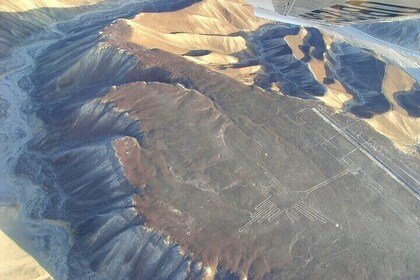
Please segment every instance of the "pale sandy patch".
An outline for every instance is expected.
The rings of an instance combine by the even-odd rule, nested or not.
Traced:
[[[380,115],[377,115],[370,119],[366,120],[377,131],[391,139],[397,148],[407,153],[413,153],[416,149],[415,145],[420,144],[420,118],[416,118],[409,116],[407,112],[398,104],[394,98],[394,94],[401,91],[409,91],[415,85],[415,80],[402,70],[395,66],[391,65],[387,65],[382,89],[389,102],[391,103],[392,107],[390,111]]]
[[[420,118],[416,118],[408,117],[401,113],[397,111],[390,111],[383,114],[374,116],[373,118],[366,120],[374,129],[387,137],[392,140],[396,147],[406,153],[413,153],[416,149],[415,145],[420,144]]]
[[[29,280],[27,279],[36,280],[53,279],[47,271],[28,253],[23,249],[14,241],[6,234],[0,229],[0,279],[5,280]]]
[[[268,20],[258,18],[253,15],[253,11],[251,7],[245,4],[244,0],[227,0],[223,1],[217,0],[206,0],[177,11],[164,13],[143,13],[132,20],[145,26],[153,27],[157,32],[164,33],[174,32],[200,34],[227,35],[238,32],[247,32],[256,30],[261,26],[269,22]]]
[[[206,65],[214,70],[238,79],[248,84],[252,84],[248,77],[261,70],[261,66],[247,66],[240,68],[232,68],[228,66],[237,63],[244,54],[249,52],[245,32],[253,31],[270,21],[254,17],[252,8],[240,0],[228,0],[224,1],[212,0],[206,0],[177,11],[164,13],[143,13],[130,20],[125,21],[131,28],[131,34],[127,41],[148,48],[158,48],[175,54],[182,55],[194,50],[205,50],[211,53],[201,56],[184,56],[189,60],[202,65]]]
[[[354,97],[349,93],[348,93],[340,81],[336,80],[335,79],[334,83],[326,85],[326,91],[325,95],[317,98],[322,101],[327,105],[333,108],[338,112],[342,109],[344,103],[352,99]],[[326,76],[325,64],[325,60],[320,60],[312,58],[308,64],[308,66],[317,81],[322,84],[324,79]]]
[[[408,116],[407,112],[402,108],[398,104],[394,98],[394,94],[401,91],[407,91],[411,90],[414,85],[416,81],[403,70],[393,65],[387,65],[384,79],[382,88],[385,95],[388,100],[392,105],[392,109],[404,115]]]
[[[299,46],[302,45],[303,45],[303,39],[307,34],[307,33],[306,29],[302,28],[301,28],[300,32],[296,35],[288,35],[284,37],[285,40],[289,46],[291,48],[296,59],[301,60],[306,55],[300,50]]]
[[[33,1],[27,0],[0,0],[0,11],[9,12],[20,12],[27,11],[32,9],[45,8],[64,8],[75,7],[79,6],[92,5],[104,0],[37,0]]]
[[[198,57],[192,56],[183,56],[185,57],[191,61],[204,65],[215,64],[223,65],[224,64],[231,64],[236,63],[240,60],[238,58],[234,56],[217,53],[210,53],[210,54]]]

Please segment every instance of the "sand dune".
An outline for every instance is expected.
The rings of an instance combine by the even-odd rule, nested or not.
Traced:
[[[301,59],[304,57],[304,54],[299,48],[300,45],[303,45],[303,36],[304,38],[307,34],[307,33],[306,29],[302,28],[301,28],[300,32],[296,35],[288,35],[284,38],[290,47],[292,48],[294,56],[298,59],[300,60]]]
[[[397,92],[403,91],[407,91],[411,90],[413,86],[415,86],[416,81],[409,75],[399,68],[393,65],[387,65],[385,73],[385,77],[383,83],[383,92],[384,94],[392,105],[392,110],[396,111],[405,116],[408,116],[407,112],[401,108],[399,104],[395,101],[394,94]]]
[[[134,43],[149,48],[157,48],[181,55],[199,64],[206,65],[215,70],[242,80],[246,80],[245,76],[259,71],[261,67],[247,67],[235,69],[229,69],[223,66],[238,62],[241,58],[240,52],[248,52],[248,44],[245,32],[254,31],[269,21],[254,17],[250,7],[245,6],[244,2],[240,0],[219,1],[215,0],[206,0],[176,12],[164,13],[144,13],[137,16],[132,20],[125,21],[132,27],[132,34],[129,40]],[[188,55],[188,52],[199,50],[206,51],[206,55]]]
[[[409,153],[416,151],[416,145],[420,144],[420,119],[409,116],[407,112],[396,102],[394,95],[398,92],[410,91],[416,83],[416,81],[398,67],[389,64],[386,69],[385,76],[383,83],[383,92],[387,99],[392,105],[391,111],[384,114],[375,116],[371,119],[365,120],[379,132],[391,139],[400,150]]]
[[[387,64],[385,74],[382,85],[382,90],[385,97],[392,105],[391,110],[383,114],[374,115],[373,117],[365,120],[368,123],[377,131],[392,140],[396,147],[402,151],[408,153],[412,153],[416,151],[416,146],[420,140],[420,120],[409,115],[397,102],[394,97],[395,93],[407,91],[411,90],[417,82],[403,70],[391,64]],[[339,80],[335,79],[334,83],[326,84],[327,90],[325,95],[317,98],[329,106],[340,112],[346,102],[350,101],[354,98],[346,89]],[[303,59],[304,54],[299,47],[302,45],[307,32],[303,30],[299,34],[286,36],[285,39],[293,51],[294,56],[299,59]],[[318,60],[311,56],[311,60],[307,63],[317,81],[323,84],[323,79],[327,76],[325,66],[326,59]],[[328,47],[332,44],[333,39],[324,33],[324,40]]]
[[[227,0],[223,1],[211,0],[205,0],[181,10],[167,13],[144,13],[136,17],[133,21],[144,26],[153,26],[153,29],[161,33],[173,33],[171,32],[199,34],[228,35],[237,32],[242,32],[253,31],[269,21],[255,17],[251,8],[245,5],[244,1],[240,0]]]
[[[380,115],[374,117],[374,118],[366,120],[369,124],[373,126],[377,131],[391,139],[394,142],[395,146],[404,152],[409,153],[414,153],[416,150],[416,145],[420,144],[420,119],[405,116],[399,112],[395,111],[390,111]]]
[[[342,109],[344,103],[352,99],[352,95],[348,93],[340,81],[336,80],[332,83],[327,85],[326,84],[327,90],[324,96],[316,97],[322,101],[329,106],[333,108],[338,112]],[[300,60],[304,58],[305,55],[300,48],[304,42],[304,38],[308,33],[303,27],[300,32],[296,35],[289,35],[284,38],[292,50],[295,57]],[[322,84],[325,77],[327,77],[325,66],[325,57],[322,61],[311,56],[308,66],[317,81]]]

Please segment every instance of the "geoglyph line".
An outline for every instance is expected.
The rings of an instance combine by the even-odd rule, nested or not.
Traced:
[[[396,181],[403,187],[418,200],[420,200],[420,196],[415,192],[404,182],[400,179],[387,167],[367,150],[352,136],[342,129],[327,115],[316,108],[310,109],[319,116],[326,122],[339,132],[349,141],[354,145],[359,148],[359,150],[375,163],[376,165],[384,171],[392,178]]]
[[[386,192],[380,184],[371,178],[372,177],[360,168],[357,170],[357,174],[356,178],[368,189],[372,192],[379,196],[385,204],[399,216],[403,220],[408,224],[413,227],[420,232],[420,228],[417,224],[417,217],[409,211],[404,209],[405,208],[398,199]],[[340,162],[349,169],[353,168],[358,165],[349,157],[345,158],[347,159],[341,158]]]
[[[290,192],[290,190],[279,181],[274,175],[267,171],[263,173],[271,180],[272,186],[276,188],[280,193],[280,194],[282,193],[286,194]]]
[[[324,186],[329,184],[334,181],[348,174],[349,173],[348,170],[346,170],[338,174],[333,177],[332,177],[321,183],[307,190],[306,193],[308,193],[308,194],[317,190]]]
[[[336,224],[336,222],[315,208],[304,201],[300,201],[292,207],[294,208],[294,209],[309,219],[309,220],[314,221],[315,219],[320,221],[325,224],[325,223],[329,222],[335,224]]]
[[[289,209],[291,210],[290,213],[294,220],[296,221],[300,221],[301,219],[300,215],[294,210],[293,209]]]
[[[278,217],[284,210],[277,209],[277,211],[273,213],[269,218],[268,216],[268,222],[270,222],[274,221],[274,219]]]
[[[286,212],[287,217],[289,218],[292,223],[296,222],[297,221],[292,213],[292,211],[294,211],[293,209],[291,210],[288,209]]]
[[[264,175],[270,180],[270,184],[273,188],[277,190],[276,195],[278,195],[287,194],[291,192],[289,188],[282,183],[279,179],[263,166],[258,162],[257,165],[264,171]]]
[[[239,232],[242,232],[256,222],[261,223],[266,220],[269,222],[271,222],[280,215],[283,211],[278,208],[270,199],[271,195],[270,196],[260,203],[254,208],[257,211],[253,213],[250,216],[251,219],[244,225],[239,229]]]
[[[257,217],[261,217],[263,216],[277,206],[272,202],[270,202],[266,207],[262,208],[261,209],[261,210],[256,212],[251,215],[251,218]]]
[[[299,204],[295,204],[293,208],[297,211],[299,212],[307,218],[312,221],[316,220],[315,219],[315,217],[308,211],[304,209]]]
[[[265,219],[269,220],[269,217],[271,217],[273,213],[274,213],[280,210],[281,209],[278,209],[277,207],[272,209],[258,220],[258,223],[262,223]]]
[[[305,201],[300,201],[301,206],[302,205],[317,215],[321,217],[321,218],[326,220],[330,222],[331,223],[336,224],[336,222],[323,213],[319,210],[315,208],[311,205],[310,205]]]
[[[254,208],[255,210],[259,210],[262,206],[263,208],[265,204],[269,202],[270,202],[270,198],[272,197],[271,195],[269,196],[263,201]]]

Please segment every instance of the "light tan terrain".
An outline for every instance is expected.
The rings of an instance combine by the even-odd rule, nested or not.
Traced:
[[[9,12],[22,12],[27,11],[32,9],[45,8],[65,8],[96,4],[105,0],[37,0],[33,1],[21,0],[2,0],[0,3],[0,11]]]
[[[18,219],[18,210],[13,207],[1,207],[0,210],[1,217],[0,224],[0,279],[5,280],[42,280],[53,279],[50,275],[38,262],[33,256],[24,249],[6,233],[9,230],[14,231],[13,226],[20,223],[16,220]]]
[[[157,48],[185,57],[190,60],[232,77],[249,85],[253,85],[256,75],[268,71],[261,65],[248,65],[231,67],[237,63],[249,59],[256,55],[250,47],[250,33],[271,22],[254,16],[251,8],[246,6],[243,0],[205,0],[186,8],[178,11],[166,13],[146,13],[138,15],[134,19],[125,21],[127,25],[131,27],[131,35],[126,39],[130,42],[152,49]],[[415,153],[415,145],[419,143],[420,133],[420,121],[408,115],[393,99],[393,94],[398,91],[411,89],[415,82],[405,72],[389,64],[383,87],[384,93],[393,106],[391,110],[383,114],[365,120],[379,132],[391,139],[398,148],[407,153]],[[353,97],[343,86],[338,79],[334,83],[325,85],[326,89],[325,95],[317,98],[340,113],[345,102],[352,100]],[[303,27],[298,35],[286,35],[285,40],[293,51],[294,56],[299,60],[303,58],[304,54],[300,49],[307,32]],[[322,84],[326,74],[325,65],[326,59],[321,60],[311,57],[308,66],[317,81]],[[327,34],[323,34],[327,49],[333,41]],[[271,90],[280,94],[279,88],[273,84]],[[195,53],[190,51],[206,51],[202,53]]]
[[[371,154],[382,157],[386,153],[376,153],[359,134],[365,128],[364,135],[376,142],[378,135],[364,123],[338,115],[332,115],[309,101],[266,93],[257,87],[251,87],[173,54],[159,50],[149,50],[137,45],[126,43],[119,37],[126,27],[121,24],[115,25],[111,45],[134,56],[142,66],[129,74],[148,80],[114,87],[101,100],[105,103],[111,103],[119,111],[138,121],[145,142],[128,136],[115,140],[113,145],[126,178],[140,190],[135,200],[136,209],[147,227],[162,234],[166,240],[180,245],[183,252],[209,269],[209,277],[217,266],[232,271],[244,278],[262,279],[271,273],[276,276],[284,272],[285,279],[301,279],[306,275],[308,279],[322,279],[335,278],[358,279],[362,275],[374,273],[380,280],[402,265],[403,253],[412,251],[414,233],[418,228],[415,218],[417,200],[401,191],[401,186],[391,178]],[[379,179],[392,195],[379,193],[379,188],[372,184],[373,192],[369,186]],[[340,133],[330,122],[337,123],[338,127],[349,126],[351,130]],[[387,207],[396,199],[404,199],[404,203],[397,201],[399,208]],[[387,142],[385,146],[394,156],[395,149]],[[175,83],[182,80],[189,82],[188,88]],[[386,165],[395,161],[388,158],[381,158]],[[381,247],[390,248],[388,254],[383,255]],[[398,240],[409,231],[406,241]],[[367,242],[366,232],[371,233]],[[159,73],[167,73],[162,79]]]
[[[28,280],[26,279],[39,280],[52,279],[48,272],[29,254],[20,247],[8,236],[0,229],[0,279],[7,280]]]
[[[420,118],[416,118],[408,115],[406,111],[401,108],[394,98],[395,93],[403,91],[409,91],[415,84],[415,80],[399,68],[392,65],[387,65],[383,86],[383,92],[392,105],[392,109],[384,114],[375,116],[374,118],[365,120],[379,132],[390,138],[396,145],[401,150],[408,153],[415,151],[415,145],[420,143]]]
[[[128,41],[150,48],[159,48],[185,57],[197,63],[209,66],[213,69],[242,80],[259,71],[261,67],[257,65],[235,69],[223,66],[239,62],[246,54],[238,54],[242,52],[249,53],[246,32],[254,31],[270,21],[253,16],[253,10],[241,0],[227,0],[223,1],[213,0],[206,0],[181,10],[167,13],[143,13],[137,16],[132,20],[127,21],[128,25],[132,27],[132,35]],[[203,55],[189,55],[189,51],[208,51]]]
[[[420,119],[409,116],[405,110],[398,104],[394,98],[394,94],[398,92],[411,90],[416,82],[413,78],[408,75],[405,71],[391,64],[388,64],[383,82],[383,93],[392,105],[391,110],[383,114],[376,115],[372,118],[364,120],[368,123],[377,131],[391,139],[397,148],[406,153],[415,153],[416,149],[416,145],[420,143]],[[327,91],[325,95],[317,98],[340,113],[344,103],[352,99],[352,96],[337,79],[333,84],[326,85]],[[326,60],[321,61],[312,57],[308,65],[315,78],[321,83],[326,76],[325,69],[325,64]],[[307,33],[301,32],[295,36],[288,36],[285,38],[289,45],[292,49],[295,57],[299,59],[303,58],[303,54],[298,47],[303,43],[303,38]],[[331,44],[332,40],[328,35],[323,33],[328,48]]]
[[[403,154],[377,131],[387,136],[401,150],[412,152],[419,133],[417,119],[411,117],[393,98],[396,92],[411,90],[415,81],[398,68],[388,64],[382,90],[393,105],[392,111],[362,121],[350,114],[341,114],[353,97],[344,81],[331,80],[326,58],[317,59],[301,46],[307,43],[307,29],[286,27],[277,33],[264,33],[269,22],[253,17],[243,0],[204,0],[199,3],[171,13],[141,14],[130,20],[119,19],[104,29],[92,29],[99,40],[87,49],[81,35],[91,34],[75,29],[75,33],[37,57],[33,80],[45,124],[27,156],[23,157],[19,166],[23,176],[36,174],[52,195],[51,203],[45,204],[45,219],[67,226],[74,240],[68,264],[78,275],[81,266],[89,267],[89,275],[99,275],[111,279],[167,279],[184,269],[189,273],[191,263],[198,263],[207,279],[225,279],[223,271],[233,272],[242,279],[411,279],[419,274],[419,198],[414,189],[418,181],[418,158]],[[9,240],[10,230],[1,226],[3,217],[0,224],[0,264],[0,279],[50,279],[48,273],[30,256],[15,243],[27,248],[19,239]],[[286,95],[300,86],[309,92],[313,83],[324,85],[327,90],[320,102]],[[282,79],[282,71],[304,73]],[[76,5],[75,1],[53,1],[58,5]],[[38,157],[52,166],[44,171]],[[332,39],[324,34],[328,48]],[[68,58],[74,50],[84,52]],[[283,37],[292,28],[295,35]],[[296,82],[287,89],[287,79]],[[154,277],[163,270],[164,277]]]
[[[340,81],[336,80],[332,84],[326,85],[327,91],[325,95],[317,98],[319,99],[329,106],[333,108],[338,112],[341,110],[344,103],[352,99],[352,95],[346,91]],[[284,38],[292,50],[295,57],[300,60],[304,58],[304,53],[300,50],[299,46],[303,44],[304,38],[307,34],[307,32],[303,27],[298,35],[289,35]],[[308,67],[312,72],[315,78],[318,82],[323,83],[323,80],[326,75],[325,63],[325,59],[322,61],[312,57],[308,63]]]

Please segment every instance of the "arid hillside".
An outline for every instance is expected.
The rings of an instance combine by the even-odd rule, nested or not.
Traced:
[[[419,86],[404,70],[387,62],[373,52],[352,47],[340,42],[335,42],[329,34],[312,28],[303,28],[289,26],[275,25],[268,21],[254,17],[250,8],[246,6],[242,0],[227,0],[221,1],[206,0],[178,11],[166,13],[146,13],[138,15],[134,19],[121,21],[119,25],[127,25],[125,40],[151,49],[157,48],[179,55],[248,84],[259,86],[268,91],[305,98],[317,98],[339,112],[348,111],[367,122],[379,132],[390,138],[398,148],[407,153],[415,153],[420,140],[420,119],[411,113],[404,102],[399,102],[397,97],[416,90]]]
[[[419,127],[419,84],[406,71],[381,53],[323,30],[271,22],[254,17],[250,8],[241,0],[152,0],[148,1],[109,1],[78,6],[75,2],[36,2],[20,7],[21,12],[2,12],[0,18],[7,28],[0,30],[0,150],[0,205],[6,212],[15,214],[6,227],[0,224],[10,260],[21,259],[34,274],[59,279],[169,279],[184,280],[371,279],[414,279],[419,273],[420,222],[420,165],[418,149]],[[0,267],[12,279],[27,271]]]

